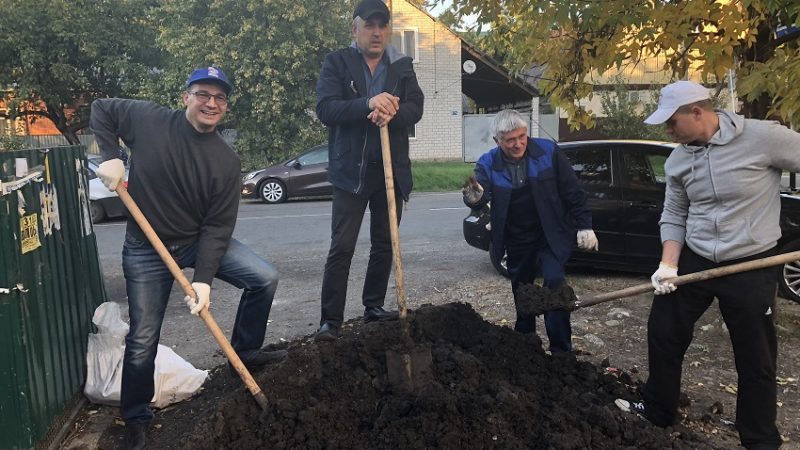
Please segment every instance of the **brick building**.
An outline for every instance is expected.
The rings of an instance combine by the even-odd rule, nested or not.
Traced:
[[[392,12],[392,43],[402,52],[414,59],[414,67],[420,85],[425,95],[425,107],[422,119],[411,132],[410,153],[411,160],[456,159],[465,158],[471,147],[482,153],[490,148],[486,142],[473,142],[468,132],[465,137],[464,124],[468,119],[471,127],[480,126],[482,131],[493,113],[507,107],[512,107],[526,113],[531,113],[531,135],[538,136],[539,95],[536,89],[517,78],[509,76],[507,71],[491,58],[460,37],[425,11],[405,0],[395,0],[391,2]]]

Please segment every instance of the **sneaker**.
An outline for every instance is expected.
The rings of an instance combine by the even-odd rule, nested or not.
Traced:
[[[621,410],[625,412],[637,414],[641,417],[646,418],[645,411],[645,406],[643,402],[632,402],[622,399],[616,399],[614,403]]]

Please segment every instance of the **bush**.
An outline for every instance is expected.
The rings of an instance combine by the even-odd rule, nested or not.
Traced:
[[[13,151],[22,149],[26,147],[24,139],[18,136],[13,135],[9,136],[0,136],[0,152]]]

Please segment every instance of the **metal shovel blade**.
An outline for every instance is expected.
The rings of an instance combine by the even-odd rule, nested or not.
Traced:
[[[400,393],[417,393],[419,390],[433,379],[432,366],[432,357],[429,345],[417,345],[406,351],[402,351],[386,350],[386,356],[388,379],[389,383],[393,390]]]

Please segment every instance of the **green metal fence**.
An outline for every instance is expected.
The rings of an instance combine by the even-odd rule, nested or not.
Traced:
[[[85,351],[93,311],[106,297],[89,210],[85,146],[71,146],[0,153],[0,449],[24,449],[42,447],[51,439],[80,395],[85,378]]]

